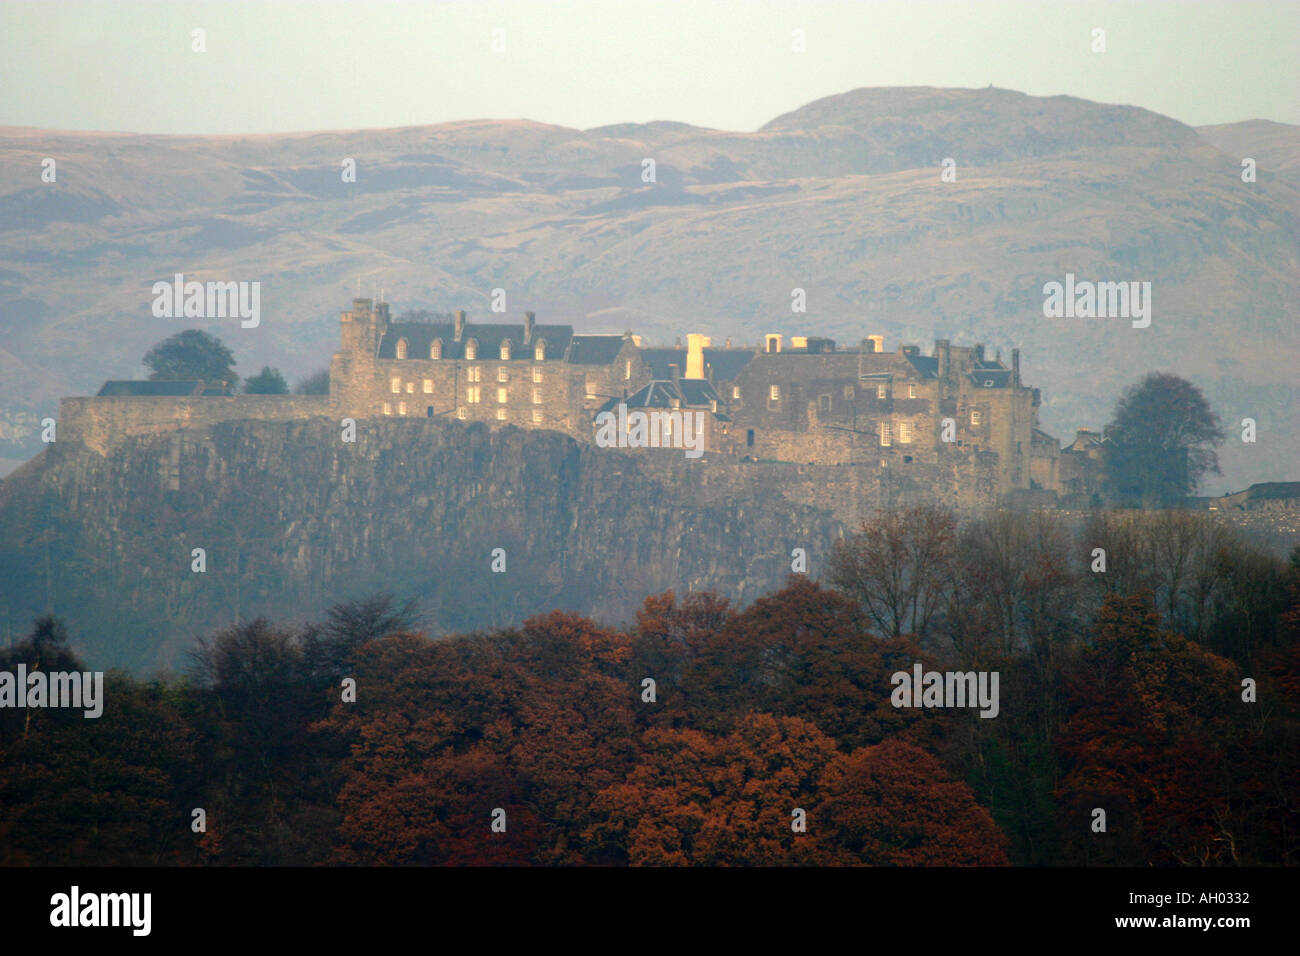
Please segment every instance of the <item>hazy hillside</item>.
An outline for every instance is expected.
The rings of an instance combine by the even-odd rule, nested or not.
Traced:
[[[929,346],[936,336],[1022,350],[1025,377],[1045,390],[1044,424],[1064,439],[1076,426],[1101,424],[1120,389],[1151,368],[1174,371],[1200,383],[1230,426],[1249,416],[1260,422],[1258,445],[1230,441],[1222,452],[1226,475],[1207,492],[1296,475],[1300,429],[1300,192],[1294,182],[1298,128],[1259,121],[1196,130],[1147,110],[1007,90],[863,89],[817,101],[745,134],[664,122],[575,130],[526,121],[481,121],[402,129],[210,138],[0,130],[0,457],[22,458],[38,447],[35,426],[60,394],[91,393],[107,378],[132,376],[146,347],[179,328],[204,325],[231,343],[246,373],[270,362],[296,378],[324,365],[337,340],[337,316],[362,280],[366,295],[381,284],[393,306],[486,311],[491,288],[506,288],[509,310],[591,329],[628,328],[664,340],[694,329],[751,343],[764,331],[822,332],[851,343],[872,332]],[[150,284],[177,271],[193,278],[261,281],[262,325],[152,317]],[[1068,273],[1099,281],[1151,281],[1155,308],[1150,329],[1134,329],[1126,319],[1044,319],[1042,285]],[[1258,160],[1258,182],[1240,181],[1241,156]],[[791,289],[807,290],[808,313],[791,315]],[[940,182],[940,163],[948,156],[956,162],[957,182]],[[57,159],[57,183],[40,181],[44,157]],[[357,162],[357,183],[340,181],[345,157]],[[656,161],[656,183],[641,180],[646,158]]]

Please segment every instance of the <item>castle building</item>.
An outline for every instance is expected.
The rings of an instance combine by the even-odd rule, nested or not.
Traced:
[[[912,344],[886,353],[881,336],[869,336],[854,347],[840,347],[832,338],[767,334],[761,347],[714,347],[709,337],[693,332],[684,347],[648,347],[634,334],[579,334],[569,325],[537,324],[531,311],[518,323],[475,323],[460,310],[451,322],[394,322],[387,304],[358,297],[340,317],[340,348],[331,361],[329,396],[238,396],[198,383],[108,383],[97,397],[63,399],[60,425],[101,450],[125,434],[163,431],[243,418],[282,420],[311,417],[441,419],[554,430],[593,442],[598,414],[619,407],[701,412],[704,452],[737,461],[863,466],[950,488],[978,482],[988,500],[1017,492],[1089,493],[1099,474],[1100,436],[1083,431],[1068,449],[1037,426],[1040,392],[1021,383],[1019,350],[1012,349],[1009,366],[977,344],[968,348],[937,339],[929,356]]]

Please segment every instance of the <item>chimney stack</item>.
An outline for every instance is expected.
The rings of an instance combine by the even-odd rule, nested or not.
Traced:
[[[765,351],[769,353],[777,353],[781,352],[782,334],[770,333],[765,335]]]
[[[872,343],[872,351],[876,353],[883,353],[883,335],[867,335],[867,340]]]
[[[466,314],[464,310],[456,310],[454,320],[454,340],[459,343],[462,339],[465,327],[465,318]]]
[[[1020,368],[1020,350],[1017,348],[1013,348],[1011,353],[1012,357],[1012,383],[1013,387],[1021,387]]]
[[[681,375],[680,374],[680,366],[676,363],[671,363],[669,366],[671,380],[676,384],[680,382]]]
[[[533,336],[535,313],[527,310],[524,314],[524,331],[523,344],[526,346],[530,344]]]
[[[948,378],[950,371],[950,340],[946,339],[937,339],[935,343],[935,354],[938,360],[938,378],[943,379]]]
[[[703,350],[705,338],[702,334],[691,333],[687,334],[688,345],[686,362],[685,379],[700,379],[704,378]]]

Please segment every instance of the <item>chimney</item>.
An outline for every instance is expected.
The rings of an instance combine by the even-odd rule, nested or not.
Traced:
[[[1013,387],[1021,387],[1020,370],[1020,352],[1018,348],[1013,348],[1011,353],[1012,359],[1012,383]]]
[[[949,376],[951,355],[950,352],[950,340],[946,339],[937,339],[935,342],[935,355],[938,360],[938,378],[945,379]]]
[[[632,335],[632,340],[635,347],[640,348],[642,347],[642,336],[636,334]]]
[[[765,351],[769,353],[781,353],[782,334],[770,333],[765,335]]]
[[[873,347],[872,351],[876,353],[883,353],[883,335],[868,335],[867,340],[871,342]]]
[[[725,346],[728,350],[732,348],[733,341],[732,337],[727,337]]]
[[[465,316],[466,314],[464,310],[456,310],[454,320],[454,340],[459,343],[463,337],[465,326]]]
[[[687,336],[688,344],[686,363],[685,377],[689,379],[704,379],[703,356],[703,351],[705,336],[690,332]]]
[[[530,344],[532,339],[534,327],[535,313],[527,310],[524,314],[524,325],[523,344],[526,346]]]
[[[983,364],[985,360],[984,355],[984,348],[983,344],[976,344],[971,351],[976,364]]]
[[[680,366],[676,363],[671,363],[669,366],[671,380],[676,384],[680,382],[681,375],[680,374]]]

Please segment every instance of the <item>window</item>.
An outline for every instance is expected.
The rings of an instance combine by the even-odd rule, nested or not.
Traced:
[[[467,394],[466,399],[468,404],[476,404],[480,402],[480,386],[469,386],[467,389]]]
[[[747,429],[746,443],[747,447],[753,447],[755,443],[755,429]]]
[[[442,350],[443,348],[441,339],[435,339],[430,346],[430,359],[439,360],[442,358]]]
[[[507,409],[503,408],[498,408],[496,412],[496,419],[499,421],[503,421],[507,420]]]
[[[538,405],[542,404],[542,396],[540,388],[533,388],[531,397],[533,405]]]
[[[467,368],[467,382],[476,383],[481,381],[481,367],[477,366],[472,366]]]
[[[593,399],[597,397],[596,389],[597,389],[596,381],[591,378],[586,379],[585,393],[587,399]]]
[[[509,381],[509,371],[507,367],[498,367],[497,381],[501,383],[505,383]]]
[[[907,422],[901,422],[898,427],[898,439],[901,444],[905,444],[912,443],[913,437],[912,425]]]
[[[434,406],[426,406],[426,415],[429,419],[435,417],[435,411]]]
[[[632,363],[630,359],[625,361],[625,380],[631,380]]]
[[[535,361],[543,361],[545,356],[545,344],[543,340],[536,343],[534,350],[534,355]]]
[[[407,382],[406,385],[406,394],[414,394],[415,386],[415,382]]]
[[[398,414],[402,416],[407,415],[407,404],[404,402],[398,402]]]
[[[497,388],[497,402],[503,404],[508,401],[508,390],[505,388]]]
[[[541,409],[534,409],[532,413],[532,422],[537,425],[543,421],[543,415]]]
[[[844,398],[848,401],[853,401],[854,397],[854,386],[850,384],[844,387]]]
[[[908,398],[913,399],[917,397],[917,386],[914,384],[908,384]]]
[[[407,359],[408,345],[406,338],[399,338],[396,344],[395,354],[397,359]]]
[[[433,382],[429,379],[424,379],[422,383],[423,389],[422,388],[424,394],[433,394]]]
[[[732,390],[732,394],[731,396],[733,400],[739,400],[741,396],[741,391],[739,385],[733,385]]]
[[[769,391],[769,401],[780,401],[780,387],[777,385],[771,385]]]
[[[827,394],[821,394],[818,399],[819,411],[825,413],[829,413],[831,410],[831,395]]]
[[[890,423],[885,422],[880,424],[880,442],[881,446],[888,446],[892,445],[892,431]]]
[[[883,383],[877,385],[876,396],[878,400],[885,400],[887,396],[887,386]]]
[[[463,406],[457,408],[457,417],[462,420],[467,419],[467,409]]]
[[[507,339],[502,342],[500,346],[500,359],[504,361],[510,360],[511,356],[511,345],[510,340]]]
[[[465,358],[472,361],[477,359],[477,340],[470,338],[466,344],[465,349]]]
[[[532,370],[532,380],[534,384],[541,384],[543,380],[543,374],[542,369],[538,367],[534,367]]]
[[[972,409],[970,413],[970,421],[971,425],[976,426],[980,425],[982,422],[982,412],[978,409]]]
[[[384,415],[392,415],[392,407],[390,403],[386,402],[382,405]]]
[[[398,378],[392,378],[390,382],[390,388],[393,394],[401,393],[401,380]]]

